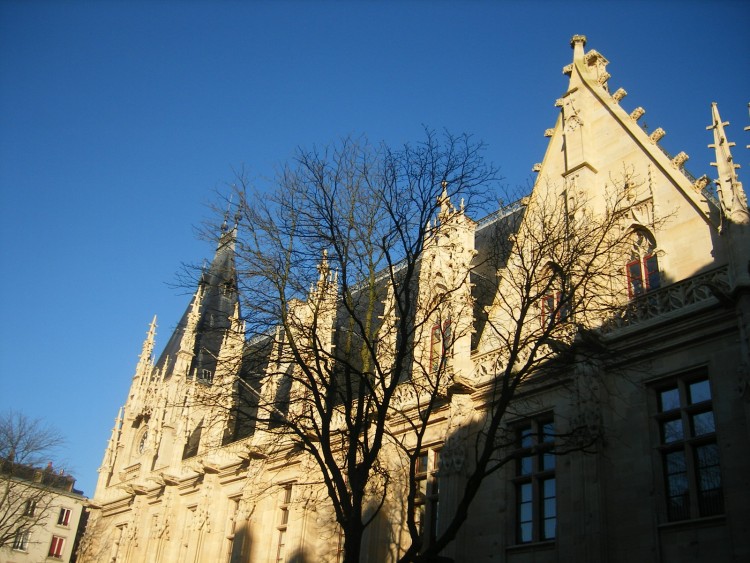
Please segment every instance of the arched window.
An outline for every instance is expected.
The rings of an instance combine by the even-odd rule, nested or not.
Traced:
[[[636,229],[631,236],[632,244],[630,250],[629,260],[626,265],[626,270],[629,298],[633,298],[660,287],[660,277],[655,240],[645,229]]]

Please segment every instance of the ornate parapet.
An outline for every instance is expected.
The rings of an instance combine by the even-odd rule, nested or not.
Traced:
[[[603,324],[600,330],[606,334],[614,333],[618,330],[656,319],[688,307],[710,302],[720,296],[728,293],[730,289],[728,274],[728,267],[724,266],[692,277],[688,279],[648,293],[632,300],[617,314]]]

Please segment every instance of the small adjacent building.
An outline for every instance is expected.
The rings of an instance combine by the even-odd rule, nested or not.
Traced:
[[[8,497],[4,498],[2,513],[2,524],[12,527],[12,539],[0,551],[0,562],[5,563],[39,563],[45,561],[75,562],[77,538],[84,532],[81,525],[87,501],[82,492],[74,488],[75,478],[62,472],[56,472],[50,464],[45,469],[20,466],[14,466],[12,473],[4,463],[0,485]]]

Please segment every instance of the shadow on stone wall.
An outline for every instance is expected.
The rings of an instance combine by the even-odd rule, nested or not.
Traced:
[[[231,552],[230,563],[249,563],[251,560],[252,534],[250,528],[250,521],[246,520],[243,524],[237,527],[232,542],[232,548]]]

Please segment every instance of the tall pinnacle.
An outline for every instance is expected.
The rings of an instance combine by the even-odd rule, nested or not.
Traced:
[[[139,357],[139,366],[143,365],[144,366],[151,364],[153,351],[154,350],[156,329],[157,316],[155,314],[154,316],[148,330],[147,336],[143,344],[142,351]]]
[[[717,183],[722,211],[732,222],[746,224],[750,223],[750,216],[748,209],[747,197],[737,176],[736,171],[740,166],[734,163],[730,148],[736,144],[728,141],[724,128],[730,122],[723,122],[720,117],[717,103],[713,102],[712,107],[712,124],[707,126],[707,130],[713,130],[714,142],[708,146],[715,149],[716,161],[710,164],[717,167],[718,175]]]

